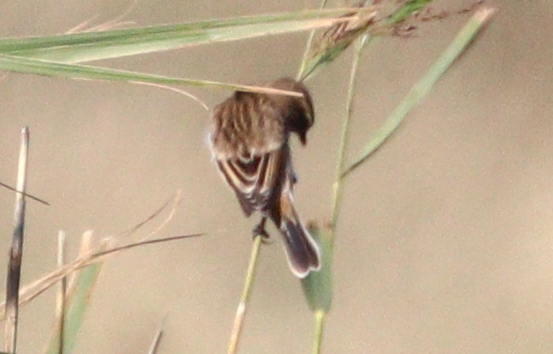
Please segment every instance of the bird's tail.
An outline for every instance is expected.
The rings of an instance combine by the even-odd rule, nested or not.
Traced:
[[[303,224],[296,211],[293,202],[293,198],[290,190],[286,188],[281,193],[280,201],[277,208],[273,213],[272,218],[280,230],[285,242],[285,246],[290,268],[295,275],[300,278],[304,278],[312,271],[318,271],[321,267],[321,257],[319,247],[313,238]]]

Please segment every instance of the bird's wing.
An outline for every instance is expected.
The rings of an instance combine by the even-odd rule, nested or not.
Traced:
[[[255,210],[264,210],[280,187],[282,173],[285,171],[286,157],[283,149],[276,149],[269,152],[258,155],[254,155],[249,158],[221,159],[217,160],[217,164],[226,181],[236,193],[245,214],[249,217]]]
[[[235,192],[245,213],[248,217],[256,210],[265,210],[282,183],[282,175],[286,169],[287,158],[286,135],[281,109],[271,98],[265,95],[246,93],[236,93],[231,97],[215,107],[213,112],[214,124],[210,137],[211,149],[220,171],[227,182]]]

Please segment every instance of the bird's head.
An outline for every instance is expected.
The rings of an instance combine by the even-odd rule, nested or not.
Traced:
[[[307,141],[307,133],[313,124],[314,122],[314,111],[312,98],[308,91],[306,86],[302,82],[298,82],[290,78],[283,78],[271,83],[270,87],[277,89],[302,93],[304,97],[296,97],[281,95],[274,95],[274,98],[281,108],[284,115],[285,123],[289,131],[297,133],[302,144],[305,145]]]

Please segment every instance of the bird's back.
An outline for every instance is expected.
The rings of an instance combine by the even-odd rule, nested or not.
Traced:
[[[287,156],[286,135],[283,115],[279,107],[270,96],[252,93],[237,92],[213,109],[213,125],[210,137],[212,153],[217,163],[219,169],[226,181],[236,193],[244,212],[248,217],[256,210],[266,211],[274,201],[274,197],[279,191],[283,179],[282,175],[286,170]]]

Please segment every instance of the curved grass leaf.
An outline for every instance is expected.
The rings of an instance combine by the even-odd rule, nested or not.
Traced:
[[[228,84],[212,81],[175,78],[151,74],[147,74],[122,70],[98,67],[76,64],[67,64],[43,60],[0,54],[0,69],[9,71],[47,76],[57,76],[78,79],[101,80],[156,84],[165,85],[186,85],[208,87],[224,88],[249,92],[259,92],[285,94],[298,97],[299,93],[253,86]]]
[[[178,24],[107,31],[58,35],[42,37],[7,39],[0,40],[0,53],[44,59],[61,62],[72,63],[127,56],[175,49],[187,46],[251,38],[262,36],[300,31],[330,26],[339,21],[345,21],[341,16],[356,10],[344,9],[306,11],[278,14],[250,16],[219,20],[212,20]]]
[[[407,116],[430,91],[442,75],[448,70],[458,57],[462,54],[492,15],[496,11],[491,8],[483,8],[476,13],[459,33],[450,45],[440,56],[424,76],[411,89],[403,101],[399,104],[370,141],[367,143],[358,156],[344,171],[342,175],[343,177],[350,173],[370,157],[396,130]]]

